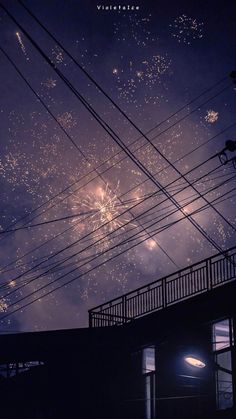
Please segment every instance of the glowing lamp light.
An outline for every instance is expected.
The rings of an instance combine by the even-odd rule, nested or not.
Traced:
[[[186,360],[184,361],[188,363],[188,364],[197,368],[205,368],[206,364],[201,360],[197,358],[188,356],[188,357],[183,358]]]

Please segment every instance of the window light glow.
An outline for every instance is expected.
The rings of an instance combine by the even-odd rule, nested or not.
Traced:
[[[184,358],[185,360],[188,364],[197,368],[204,368],[206,365],[203,361],[197,358],[189,356],[188,356]]]

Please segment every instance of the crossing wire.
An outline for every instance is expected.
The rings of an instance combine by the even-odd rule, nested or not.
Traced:
[[[75,278],[73,278],[66,282],[47,292],[43,295],[34,299],[20,307],[6,314],[1,317],[1,321],[6,318],[14,314],[19,311],[21,311],[25,308],[31,305],[40,299],[41,300],[51,294],[69,284],[70,284],[78,279],[100,267],[106,263],[114,259],[127,251],[128,250],[124,250],[118,254],[113,255],[113,256],[104,262],[102,262],[86,271],[87,272],[82,273]],[[58,281],[58,280],[63,278],[63,276],[61,277],[56,279],[34,291],[23,297],[15,302],[11,305],[9,305],[9,307],[13,305],[15,305],[24,300],[32,296],[42,290]],[[129,249],[131,249],[139,245],[147,240],[148,238],[146,237],[137,243],[133,244]],[[181,220],[177,220],[171,223],[171,225],[173,225],[185,219],[183,216]],[[150,234],[153,235],[153,236],[157,234],[155,230],[155,232]],[[197,211],[199,211],[199,209],[195,211],[194,210],[193,214]],[[101,255],[99,255],[94,258],[95,259]],[[74,269],[76,270],[81,267],[81,266],[77,268]],[[208,204],[206,204],[202,207],[204,207]],[[225,252],[222,254],[224,254],[226,258]],[[177,210],[174,211],[178,211],[178,208]],[[228,259],[231,260],[231,258]],[[65,276],[68,274],[64,275]]]
[[[0,235],[2,235],[10,233],[14,233],[18,231],[31,229],[32,228],[42,227],[42,226],[59,222],[70,220],[76,218],[80,218],[84,216],[89,216],[82,220],[83,221],[88,218],[93,217],[102,211],[99,209],[95,210],[95,209],[89,211],[70,214],[57,218],[47,220],[37,223],[18,227],[14,229],[2,230],[0,231]],[[137,198],[133,198],[128,200],[122,201],[118,204],[114,204],[114,207],[117,208],[125,207],[129,204],[131,204],[151,195],[151,193],[141,195]],[[209,179],[201,182],[201,184],[220,178],[227,176],[231,173],[226,173],[226,174]],[[173,191],[178,190],[182,187],[183,183],[178,186],[179,187],[169,188]],[[192,180],[191,183],[195,183],[199,184],[198,179],[196,180]],[[121,195],[125,195],[129,192],[125,192],[125,193]],[[157,197],[159,193],[157,191],[156,195]],[[137,185],[134,187],[136,188],[139,186]],[[107,205],[104,205],[105,209]],[[0,272],[3,272],[2,268]],[[222,170],[222,167],[219,168]],[[81,223],[81,221],[78,222]]]
[[[17,267],[13,267],[8,269],[1,270],[1,273],[4,274],[13,271],[17,268],[21,268],[31,264],[32,263],[40,261],[46,261],[48,254],[47,255],[37,258],[36,258],[30,262],[20,263],[17,264]],[[201,184],[205,183],[227,176],[231,175],[231,173],[228,173],[223,175],[214,177],[215,178],[205,180],[201,182]],[[150,213],[146,216],[142,217],[139,217],[142,219],[153,214],[155,214],[164,210],[168,210],[173,205],[168,205],[160,210],[152,213]],[[0,290],[9,286],[11,289],[12,285],[11,280],[6,282],[5,282],[0,285]],[[197,194],[193,194],[193,195],[186,197],[182,202],[181,200],[181,204],[188,199],[191,198]],[[46,265],[46,267],[51,266],[52,266],[50,274],[52,271],[53,273],[53,265],[57,262],[53,262],[48,265]],[[217,201],[217,204],[225,201],[227,198],[219,200],[222,197],[218,197],[219,201]],[[223,196],[233,192],[234,188],[230,191],[226,192]],[[35,270],[41,270],[46,268],[44,267],[41,267]],[[228,198],[230,199],[232,198],[236,195],[233,195]],[[93,238],[97,238],[99,235],[95,236]],[[227,178],[227,182],[231,181]],[[92,239],[89,239],[85,241],[89,241]],[[136,199],[132,201],[132,202],[136,201]],[[102,233],[100,233],[101,237]],[[179,188],[176,189],[179,190]],[[64,269],[63,266],[62,269]]]
[[[39,46],[5,7],[0,4],[0,5],[7,14],[21,30],[26,36],[44,59],[65,83],[84,106],[110,136],[140,169],[159,189],[163,189],[161,183],[155,179],[150,172],[134,155],[114,131],[97,113],[94,109],[78,91],[74,88],[70,82],[42,50]],[[163,153],[159,151],[156,147],[141,130],[125,113],[111,98],[112,103],[130,123],[148,142],[169,165],[191,186],[190,182],[186,179],[178,169],[167,159]],[[191,223],[219,252],[224,252],[221,248],[197,222],[195,219],[191,217],[186,217]],[[164,189],[163,192],[179,210],[185,217],[185,213],[181,209],[181,207],[175,199]],[[233,225],[224,217],[225,222],[230,225],[232,229],[235,229]],[[212,206],[212,209],[216,212],[223,218],[220,212]],[[200,194],[196,188],[196,192]]]
[[[82,154],[84,158],[85,158],[87,162],[88,160],[86,156],[82,151],[81,149],[67,132],[62,125],[58,121],[51,110],[46,106],[44,102],[37,93],[31,86],[30,84],[20,71],[19,71],[17,67],[10,58],[0,46],[1,50],[24,80],[27,85],[30,89],[36,96],[37,98],[47,111],[56,123],[58,123],[60,127],[66,135],[67,137],[81,154]],[[177,268],[178,266],[173,259],[163,247],[158,243],[157,243],[160,248],[162,251]],[[96,168],[94,169],[98,177],[100,177],[102,181],[106,184],[106,180],[104,179],[103,175],[99,173],[99,172]],[[132,212],[130,216],[133,216]]]
[[[75,253],[74,255],[70,255],[66,260],[66,261],[72,258],[76,255],[76,256],[84,251],[94,247],[97,243],[101,243],[106,238],[111,236],[115,232],[119,231],[127,225],[134,221],[130,220],[118,227],[113,231],[106,234],[103,238],[96,241],[80,251]],[[76,244],[80,242],[84,239],[88,237],[92,233],[89,233],[84,236],[71,244],[56,252],[55,254],[48,257],[47,261],[51,259],[64,251],[71,248]],[[35,270],[37,267],[42,265],[43,261],[29,270],[10,280],[16,280]],[[169,200],[166,198],[160,203],[158,203],[153,206],[145,211],[142,212],[142,215],[147,214],[151,210],[157,207],[164,202]],[[2,299],[16,292],[20,289],[24,287],[23,285],[13,290],[8,294],[3,296]],[[109,221],[96,229],[93,233],[97,231],[103,227],[107,224],[109,224]],[[213,172],[216,169],[213,169],[205,175],[202,175],[201,179]],[[129,210],[127,210],[113,218],[114,220],[125,213]],[[56,266],[60,266],[65,260],[63,262],[59,262]],[[138,203],[131,208],[137,207],[140,204]],[[42,275],[38,275],[34,280],[38,279]],[[208,161],[201,163],[198,167],[206,163]],[[184,216],[190,217],[191,214],[186,215],[184,212]],[[194,202],[200,198],[198,197],[191,202]],[[182,190],[182,191],[189,187],[185,186]],[[143,203],[144,201],[150,198],[150,197],[143,199]],[[212,190],[216,189],[219,186],[215,186]],[[173,180],[170,184],[174,184]],[[180,192],[176,192],[175,195],[176,195]],[[136,218],[137,218],[141,215],[139,214]],[[192,172],[195,169],[191,169]],[[175,212],[179,210],[177,209]],[[186,206],[186,204],[183,205]]]
[[[83,67],[66,49],[51,33],[39,20],[31,11],[30,9],[26,7],[22,0],[18,0],[21,5],[30,15],[41,27],[59,46],[70,58],[79,68],[86,76],[103,94],[119,111],[129,122],[133,126],[149,143],[165,160],[180,176],[181,173],[165,156],[148,138],[139,128],[127,115],[123,110],[100,85],[96,81]],[[223,220],[234,230],[236,231],[235,227],[216,209],[212,206],[211,208],[220,215]],[[197,192],[198,193],[197,189],[193,189]],[[207,202],[206,198],[204,202]],[[185,179],[187,182],[189,180]],[[190,183],[189,184],[191,187]]]
[[[22,217],[7,226],[6,229],[11,228],[19,222],[25,219],[59,196],[64,193],[76,184],[97,170],[112,159],[124,151],[119,151],[111,157],[107,159],[98,166],[87,173],[58,193],[44,202],[34,209]],[[18,73],[26,83],[36,97],[46,109],[67,136],[70,137],[62,125],[45,104],[43,100],[28,82],[13,61],[5,51],[0,46],[0,49]],[[147,135],[162,124],[167,121],[173,116],[189,105],[221,82],[227,78],[224,78],[219,81],[199,95],[198,97],[193,99],[173,114],[161,122],[146,133]],[[35,215],[32,219],[24,224],[22,225],[27,225],[27,224],[54,207],[64,201],[67,197],[76,192],[97,178],[97,176],[95,176],[86,183],[78,188],[72,192],[68,196],[63,198],[59,201],[40,213]],[[231,128],[236,125],[236,122],[203,143],[180,158],[174,161],[173,164],[185,158],[200,148],[204,145],[208,143],[218,136],[224,133]],[[158,137],[186,118],[193,112],[197,110],[207,102],[205,102],[198,106],[185,116],[175,122],[162,131],[152,138],[152,141]],[[116,162],[111,166],[102,171],[101,174],[102,175],[108,171],[127,158],[127,155]],[[142,136],[137,139],[130,143],[131,146],[142,138]],[[138,151],[145,146],[144,144],[133,151]],[[220,94],[221,92],[209,99],[211,100]],[[159,173],[166,169],[168,165],[162,169]],[[71,140],[73,144],[73,139],[71,139]],[[143,183],[149,180],[147,179]],[[86,158],[84,154],[82,155]]]
[[[36,269],[36,271],[50,267],[49,274],[54,273],[74,265],[79,262],[86,260],[88,263],[90,258],[96,255],[98,253],[91,255],[87,256],[82,259],[76,260],[72,263],[65,265],[59,266],[53,266],[57,261],[43,267]],[[236,190],[236,186],[229,191],[227,191],[222,195],[217,197],[210,202],[215,202],[218,206],[218,204],[234,198],[236,194],[234,194],[226,198],[223,198]],[[4,282],[0,287],[0,289],[6,289],[11,288],[11,281]],[[216,186],[217,188],[228,183],[236,178],[236,174],[230,178],[220,184]],[[193,214],[197,214],[210,207],[206,203],[205,206],[195,210]],[[190,204],[190,201],[184,202],[185,201],[195,196],[196,194],[187,197],[183,201],[183,206],[186,206]],[[167,218],[174,213],[171,210],[169,213],[165,212],[165,218]],[[129,238],[124,241],[123,240],[122,245],[126,242],[126,243],[131,241]],[[212,191],[212,188],[210,188],[204,193],[207,194]],[[137,227],[134,227],[128,230],[129,233]],[[63,259],[65,260],[60,261],[60,264],[64,263],[68,259]],[[171,206],[168,206],[159,211],[168,209]],[[28,281],[25,280],[24,284],[28,286]],[[40,277],[45,276],[47,272],[40,275]],[[156,217],[151,220],[153,221],[159,217]],[[6,294],[4,297],[8,296],[10,294]],[[154,213],[155,215],[158,211],[155,211]],[[148,214],[152,216],[152,213]],[[151,221],[149,221],[144,224],[146,224]],[[32,279],[36,279],[34,276]],[[137,235],[141,233],[139,232]],[[122,233],[118,234],[121,235]],[[114,237],[117,238],[118,236]]]
[[[26,257],[33,252],[38,250],[55,239],[59,237],[70,230],[74,228],[72,226],[59,233],[40,245],[22,255],[20,258],[21,259]],[[222,134],[236,125],[236,123],[235,123],[227,127],[222,131],[212,137],[205,142],[206,143],[210,142],[211,141],[217,137],[217,136]],[[125,195],[143,184],[149,180],[147,179],[140,183],[135,186],[135,187],[124,193],[120,196],[122,197]],[[3,269],[4,269],[10,266],[15,263],[17,263],[18,259],[16,259],[16,260],[9,263],[2,268]],[[191,154],[191,152],[188,152],[188,153],[181,157],[177,160],[174,163],[186,157],[184,156]],[[165,168],[163,168],[163,169],[153,175],[156,175],[162,172]],[[192,152],[193,152],[200,147],[201,147],[201,145],[192,150]],[[74,224],[74,226],[77,226],[80,221],[79,222]],[[77,192],[80,188],[77,189],[77,190],[73,192],[73,193]],[[188,173],[184,174],[187,175]]]
[[[177,171],[177,173],[183,176],[179,170],[174,167],[173,163],[169,162],[169,161],[157,148],[137,126],[113,100],[98,84],[90,75],[90,79],[111,102],[121,113],[131,124],[149,143],[165,160],[169,165]],[[71,89],[72,90],[72,86],[70,83],[57,68],[55,64],[51,61],[38,45],[26,31],[4,6],[0,5],[8,15],[19,27],[38,51],[44,58],[47,62],[57,73]],[[80,99],[84,105],[90,112],[95,110],[88,104],[82,96],[80,96]],[[222,214],[218,213],[230,227],[234,229],[234,227]],[[213,211],[217,211],[216,209],[212,207]],[[85,72],[87,76],[89,76],[87,72]],[[107,127],[109,126],[103,121]],[[110,136],[112,135],[106,130]],[[186,182],[189,181],[185,178]],[[99,122],[97,118],[96,116],[97,121]],[[112,131],[115,135],[114,131]]]

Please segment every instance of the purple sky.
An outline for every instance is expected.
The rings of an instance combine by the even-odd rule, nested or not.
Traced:
[[[157,187],[125,153],[89,113],[51,67],[45,61],[24,33],[1,8],[0,13],[1,46],[56,119],[49,114],[7,58],[1,51],[1,103],[0,180],[1,202],[0,225],[2,231],[47,221],[77,214],[81,216],[0,235],[1,291],[1,331],[22,331],[87,326],[87,309],[163,276],[215,253],[217,249],[186,219],[164,229],[167,224],[180,220],[183,216],[170,201],[162,192],[140,204],[136,205],[143,197],[158,191]],[[75,1],[47,1],[25,0],[25,4],[144,133],[154,130],[147,136],[155,146],[155,150],[94,85],[32,18],[17,0],[4,0],[3,4],[48,56],[55,65],[105,121],[151,175],[173,195],[187,215],[207,203],[182,179],[173,182],[180,177],[173,167],[168,166],[160,151],[183,175],[224,148],[226,139],[235,139],[235,86],[229,75],[235,64],[235,4],[227,8],[223,2],[203,1],[194,5],[187,1],[140,1],[128,3],[140,6],[138,11],[112,11],[98,10],[97,5],[108,4],[85,0]],[[202,194],[215,187],[205,197],[213,202],[219,213],[210,208],[195,214],[193,218],[219,248],[224,250],[235,244],[235,178],[231,179],[236,173],[231,163],[221,167],[217,156],[186,176]],[[75,281],[43,298],[43,294],[78,276]],[[155,205],[155,208],[143,218],[132,220]],[[140,234],[121,246],[120,242],[136,233]],[[72,184],[74,185],[55,200],[54,196]],[[21,307],[35,298],[40,299],[25,309]],[[27,295],[46,285],[42,291],[28,297]],[[111,261],[107,261],[123,250],[127,251]],[[128,4],[111,0],[108,5]],[[103,263],[100,267],[86,274],[91,268]],[[14,224],[28,213],[29,217]],[[147,238],[145,242],[138,245],[138,241]],[[7,317],[15,309],[19,310]]]

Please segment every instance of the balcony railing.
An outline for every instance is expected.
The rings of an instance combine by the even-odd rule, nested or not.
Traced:
[[[121,296],[89,310],[89,323],[90,327],[100,327],[118,325],[123,324],[152,312],[163,309],[174,304],[202,293],[208,292],[232,280],[236,279],[236,246],[224,252],[224,254],[220,253],[181,270]]]

